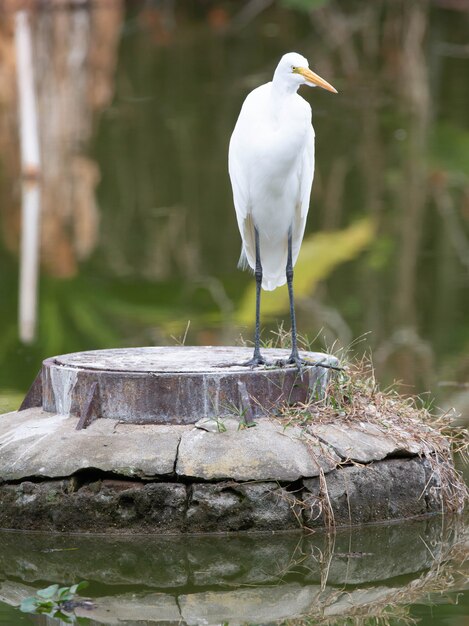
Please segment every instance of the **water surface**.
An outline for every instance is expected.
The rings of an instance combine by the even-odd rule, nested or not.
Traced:
[[[250,624],[286,623],[291,624],[406,624],[419,617],[426,624],[458,624],[458,617],[467,614],[467,598],[459,595],[468,585],[467,569],[464,575],[463,562],[468,556],[467,530],[461,520],[443,521],[439,516],[425,520],[310,535],[295,533],[224,536],[172,537],[96,537],[0,532],[0,623],[23,624],[25,617],[11,607],[20,599],[55,582],[68,585],[80,580],[89,580],[88,594],[96,606],[92,611],[76,610],[95,624],[127,623]],[[29,618],[39,624],[39,618]]]

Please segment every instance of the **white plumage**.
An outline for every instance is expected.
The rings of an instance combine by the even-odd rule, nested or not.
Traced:
[[[272,290],[286,282],[286,271],[288,230],[292,227],[292,257],[295,265],[303,237],[314,173],[314,132],[311,122],[311,107],[297,92],[300,85],[310,83],[315,74],[309,71],[307,59],[296,53],[289,53],[283,56],[275,72],[273,81],[254,89],[245,100],[231,138],[229,152],[229,169],[238,224],[242,239],[242,252],[239,266],[255,268],[255,248],[254,225],[258,229],[263,276],[262,287],[266,290]]]
[[[304,233],[314,173],[314,132],[311,121],[311,107],[297,92],[300,85],[320,86],[330,91],[337,92],[330,84],[309,69],[307,59],[296,53],[287,53],[279,62],[272,81],[253,90],[245,99],[230,141],[229,154],[229,170],[238,225],[242,240],[242,250],[239,267],[255,269],[258,283],[256,303],[256,336],[254,357],[246,365],[265,363],[259,352],[259,317],[260,285],[265,290],[273,290],[289,281],[293,342],[291,362],[298,363],[292,289],[292,267],[297,259]],[[291,261],[287,277],[288,239],[291,231]],[[258,261],[256,269],[256,228],[259,240]]]

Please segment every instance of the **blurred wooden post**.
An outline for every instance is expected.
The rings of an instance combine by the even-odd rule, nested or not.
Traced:
[[[30,25],[26,11],[19,11],[15,17],[15,42],[17,65],[17,77],[19,108],[19,118],[22,176],[22,213],[19,300],[19,328],[20,340],[25,343],[30,343],[34,340],[36,332],[38,272],[39,266],[40,219],[40,158],[32,48]]]

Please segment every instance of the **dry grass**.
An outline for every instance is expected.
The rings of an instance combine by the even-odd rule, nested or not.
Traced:
[[[331,424],[348,426],[364,430],[372,426],[402,447],[428,459],[433,471],[431,482],[439,486],[444,511],[461,512],[469,498],[468,489],[460,473],[454,468],[453,455],[457,453],[466,464],[469,456],[469,433],[467,429],[453,425],[454,414],[435,414],[417,397],[404,397],[392,388],[380,390],[375,377],[371,361],[364,356],[361,360],[344,364],[344,369],[331,375],[324,394],[312,393],[307,403],[282,407],[279,417],[284,426],[299,426],[306,432],[318,425]]]
[[[379,429],[404,449],[414,448],[415,453],[426,458],[432,469],[432,475],[427,483],[438,490],[442,505],[442,512],[461,512],[469,500],[469,490],[460,472],[456,470],[453,459],[456,454],[465,465],[469,462],[469,432],[467,428],[455,425],[455,412],[443,413],[431,410],[431,405],[418,396],[403,396],[393,387],[381,390],[377,382],[371,358],[365,356],[355,360],[348,357],[356,346],[366,340],[366,334],[346,348],[341,348],[336,356],[343,370],[336,372],[329,370],[329,381],[325,390],[319,388],[313,391],[309,400],[303,404],[289,405],[280,408],[278,418],[284,426],[300,426],[306,432],[315,426],[326,424],[343,425],[365,430],[368,424]],[[264,347],[289,349],[291,345],[291,335],[282,324],[262,342]],[[298,335],[299,350],[311,351],[319,338],[319,333],[311,342],[306,336]],[[333,348],[327,351],[332,354],[337,351]],[[247,344],[241,337],[242,345]]]

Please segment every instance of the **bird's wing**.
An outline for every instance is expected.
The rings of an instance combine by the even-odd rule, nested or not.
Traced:
[[[303,155],[301,169],[299,173],[300,187],[300,212],[302,218],[306,219],[309,207],[310,197],[314,174],[315,157],[314,132],[312,125],[310,125],[308,131],[307,139]]]
[[[235,133],[234,132],[230,142],[229,152],[228,168],[232,186],[234,203],[238,222],[246,217],[248,210],[247,185],[246,176],[245,178],[242,159],[239,158],[237,140]]]
[[[312,125],[310,125],[308,131],[300,168],[298,169],[299,185],[299,197],[292,232],[292,249],[293,263],[295,263],[298,256],[304,233],[309,206],[311,190],[314,176],[315,155],[314,132]]]
[[[249,264],[254,270],[255,264],[255,236],[249,201],[249,187],[243,161],[240,157],[236,136],[236,128],[230,143],[229,152],[229,171],[233,192],[233,198],[239,230],[242,238],[243,246],[239,265],[244,270]]]

